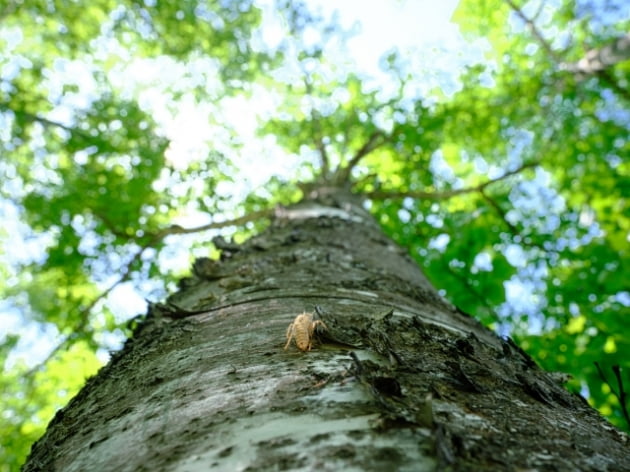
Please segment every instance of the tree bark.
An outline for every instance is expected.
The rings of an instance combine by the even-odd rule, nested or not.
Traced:
[[[217,238],[214,243],[222,249],[221,261],[196,260],[192,275],[165,304],[154,305],[122,349],[51,422],[46,433],[33,447],[23,471],[34,471],[361,470],[555,470],[630,471],[630,450],[626,435],[613,428],[578,396],[567,392],[510,340],[501,339],[442,299],[409,256],[384,235],[356,197],[343,190],[318,188],[303,203],[278,211],[270,228],[240,246]],[[311,351],[300,351],[293,342],[284,350],[286,327],[304,310],[326,324],[314,330],[315,343]]]
[[[621,62],[630,60],[630,33],[617,37],[609,43],[600,48],[587,51],[583,58],[575,63],[564,63],[563,68],[570,71],[587,75],[595,74],[605,70]]]

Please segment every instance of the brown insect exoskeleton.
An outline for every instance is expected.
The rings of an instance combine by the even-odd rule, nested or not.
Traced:
[[[296,317],[292,323],[288,326],[286,334],[287,342],[284,348],[286,350],[289,346],[292,340],[294,340],[297,347],[302,351],[306,351],[311,350],[312,347],[315,330],[318,326],[328,329],[324,322],[320,320],[313,320],[313,313],[304,312]]]

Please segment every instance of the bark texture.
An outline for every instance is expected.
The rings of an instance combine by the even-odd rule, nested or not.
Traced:
[[[23,471],[53,471],[358,470],[461,470],[465,471],[550,470],[630,471],[630,449],[626,436],[612,427],[578,396],[568,393],[513,343],[496,336],[441,299],[408,255],[385,236],[350,193],[321,189],[300,205],[280,210],[270,229],[240,246],[217,238],[214,243],[222,249],[221,261],[196,260],[191,278],[182,281],[180,290],[161,305],[155,305],[119,354],[53,419],[46,433],[34,446]],[[286,327],[302,311],[314,312],[329,328],[316,330],[318,341],[310,352],[299,351],[294,344],[284,351]]]

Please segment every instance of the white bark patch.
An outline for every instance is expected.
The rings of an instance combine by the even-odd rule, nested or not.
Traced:
[[[174,468],[175,472],[201,472],[209,470],[241,471],[248,470],[269,470],[269,460],[279,460],[271,470],[285,470],[284,464],[292,470],[368,470],[364,467],[344,467],[346,456],[353,455],[356,463],[362,463],[364,458],[367,468],[372,470],[375,463],[381,462],[386,466],[389,454],[400,454],[403,450],[407,460],[411,459],[409,466],[397,470],[434,470],[435,461],[420,454],[417,442],[418,438],[411,435],[401,442],[401,436],[390,437],[370,434],[370,425],[379,415],[373,414],[347,418],[327,419],[312,413],[295,416],[275,413],[236,420],[215,445],[199,454],[194,454]],[[273,457],[267,458],[264,449]]]

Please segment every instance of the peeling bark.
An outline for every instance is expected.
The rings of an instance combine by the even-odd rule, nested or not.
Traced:
[[[32,471],[373,470],[555,470],[630,471],[630,450],[626,436],[607,423],[582,398],[567,392],[510,340],[501,339],[442,299],[407,254],[386,237],[355,197],[341,191],[315,189],[305,202],[279,211],[271,228],[240,246],[218,239],[222,252],[221,261],[196,260],[192,275],[164,304],[154,305],[123,350],[112,359],[51,422],[45,435],[34,446],[23,471]],[[328,328],[319,330],[312,350],[304,353],[293,346],[284,351],[286,328],[296,315],[304,311],[313,312]]]

